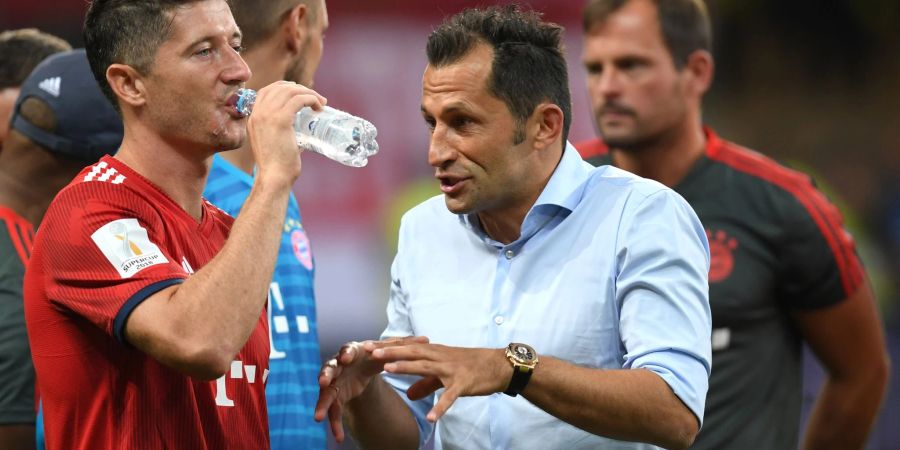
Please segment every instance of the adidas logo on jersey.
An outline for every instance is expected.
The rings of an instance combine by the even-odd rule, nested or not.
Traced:
[[[52,77],[44,80],[39,83],[38,87],[48,93],[55,97],[59,97],[60,93],[61,77]]]

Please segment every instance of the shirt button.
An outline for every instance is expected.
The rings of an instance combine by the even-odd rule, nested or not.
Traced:
[[[496,325],[500,325],[504,322],[504,318],[505,317],[497,315],[499,316],[495,316],[494,321]]]
[[[510,250],[507,250],[505,253],[505,257],[509,260],[513,258],[515,255],[514,251]]]

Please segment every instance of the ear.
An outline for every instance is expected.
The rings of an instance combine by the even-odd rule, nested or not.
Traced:
[[[712,56],[707,50],[697,50],[690,54],[683,69],[687,75],[687,87],[689,91],[698,97],[702,97],[708,90],[711,85],[714,74],[714,64]]]
[[[294,54],[298,53],[302,48],[303,43],[307,38],[308,32],[308,17],[309,11],[306,4],[300,3],[288,11],[283,22],[282,26],[284,33],[287,48]]]
[[[130,66],[122,64],[112,64],[107,69],[106,73],[107,81],[113,91],[122,103],[135,107],[143,105],[146,101],[146,97],[145,90],[142,78],[136,69]]]
[[[535,109],[529,121],[529,127],[533,134],[534,144],[536,148],[545,148],[549,147],[558,141],[562,134],[564,123],[564,114],[560,107],[554,104],[545,102],[538,105]]]

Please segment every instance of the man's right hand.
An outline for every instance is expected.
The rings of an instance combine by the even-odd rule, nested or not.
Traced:
[[[292,82],[280,81],[271,84],[259,90],[252,114],[248,122],[247,128],[250,145],[257,167],[257,179],[269,182],[292,184],[300,176],[301,165],[298,148],[293,127],[294,119],[297,112],[304,107],[309,106],[318,111],[327,103],[326,99],[311,89]]]
[[[362,395],[370,385],[371,380],[383,371],[385,362],[376,360],[370,355],[375,349],[396,346],[429,343],[428,338],[423,336],[392,338],[380,341],[349,342],[342,347],[336,355],[322,366],[319,377],[320,392],[314,414],[315,420],[320,421],[324,420],[327,414],[332,431],[338,442],[342,442],[344,437],[342,417],[344,405]]]

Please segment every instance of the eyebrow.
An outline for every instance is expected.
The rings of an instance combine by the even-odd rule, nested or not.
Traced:
[[[216,36],[212,35],[208,35],[197,39],[188,45],[188,49],[194,48],[196,46],[201,43],[215,40]],[[237,38],[242,39],[243,36],[241,30],[237,30],[232,34],[231,39]]]
[[[461,102],[454,102],[439,112],[442,114],[446,114],[451,113],[462,112],[471,114],[475,112],[465,104]],[[421,111],[425,114],[429,114],[426,109],[424,103],[420,107]]]

